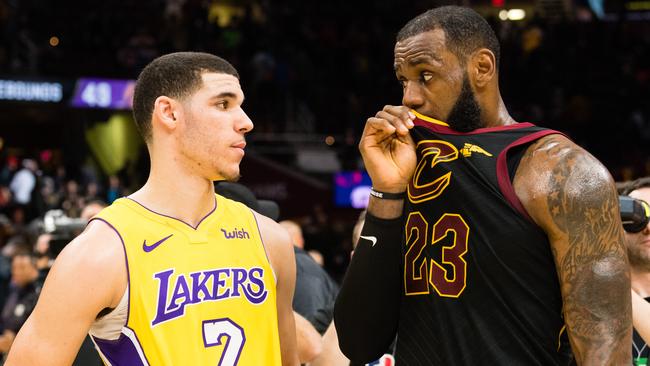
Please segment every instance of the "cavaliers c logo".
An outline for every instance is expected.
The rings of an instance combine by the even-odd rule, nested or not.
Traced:
[[[451,172],[448,172],[437,178],[431,181],[426,181],[422,176],[423,171],[430,161],[430,168],[432,168],[437,164],[443,162],[449,162],[458,158],[459,153],[456,147],[446,141],[438,140],[423,140],[418,143],[416,148],[420,152],[421,156],[411,183],[408,188],[408,196],[411,203],[418,203],[433,199],[439,196],[449,184],[451,177]]]

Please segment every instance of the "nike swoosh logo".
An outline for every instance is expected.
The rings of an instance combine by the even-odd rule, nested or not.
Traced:
[[[146,243],[146,240],[144,240],[143,245],[143,250],[146,252],[150,252],[152,251],[165,241],[170,238],[173,234],[170,234],[170,235],[160,240],[153,244],[148,246]]]
[[[376,245],[377,240],[378,239],[374,236],[361,236],[359,237],[368,240],[373,244],[370,245],[374,247],[375,243]]]

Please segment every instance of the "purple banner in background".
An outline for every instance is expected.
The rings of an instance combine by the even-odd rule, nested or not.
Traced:
[[[74,95],[71,102],[71,107],[84,108],[124,109],[132,109],[132,103],[135,80],[102,79],[100,78],[81,78],[77,80]]]

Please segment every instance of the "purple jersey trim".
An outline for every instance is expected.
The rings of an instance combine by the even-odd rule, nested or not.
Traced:
[[[97,346],[102,354],[107,360],[111,366],[145,366],[150,363],[146,357],[136,334],[131,330],[135,339],[132,339],[123,333],[121,333],[119,338],[115,340],[107,340],[91,336]],[[141,351],[147,362],[143,364],[140,354],[138,353],[138,349]]]
[[[180,222],[186,225],[195,230],[197,230],[201,223],[215,211],[217,207],[217,201],[215,196],[214,208],[208,213],[198,222],[196,226],[192,226],[192,225],[180,219],[167,215],[157,212],[148,208],[139,202],[134,199],[129,197],[124,197],[136,203],[140,206],[152,213],[156,214],[156,215],[172,219]]]
[[[111,228],[118,236],[122,244],[122,247],[124,252],[125,262],[127,273],[127,285],[128,291],[127,314],[126,321],[125,325],[128,324],[130,313],[131,286],[130,283],[130,273],[129,269],[127,252],[123,238],[117,229],[110,223],[106,220],[102,218],[97,217],[93,217],[89,222],[95,220],[103,222]]]
[[[552,134],[558,134],[563,135],[562,133],[552,130],[542,130],[520,138],[504,148],[499,155],[497,159],[497,165],[496,169],[498,185],[503,195],[513,208],[519,212],[528,220],[534,223],[532,219],[517,196],[510,178],[507,162],[507,154],[510,149],[536,140],[542,137]]]
[[[531,127],[535,126],[534,124],[527,122],[516,123],[511,125],[500,126],[480,128],[467,132],[462,132],[454,130],[450,127],[444,126],[416,118],[414,121],[414,125],[424,127],[432,131],[440,133],[455,135],[471,135],[484,133],[504,131],[523,128]]]

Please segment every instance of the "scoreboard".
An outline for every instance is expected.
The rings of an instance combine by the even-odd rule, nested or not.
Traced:
[[[135,84],[135,80],[102,79],[98,78],[81,78],[77,80],[75,90],[70,105],[79,108],[98,108],[124,110],[125,109],[132,109],[132,101]]]
[[[45,80],[23,79],[0,79],[0,104],[5,103],[53,104],[66,105],[75,108],[91,108],[113,110],[132,110],[132,102],[135,85],[135,80],[125,79],[113,79],[84,77],[75,80],[49,79]]]

